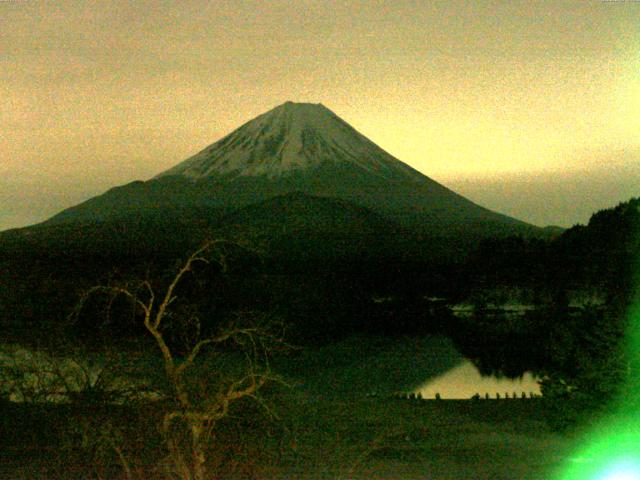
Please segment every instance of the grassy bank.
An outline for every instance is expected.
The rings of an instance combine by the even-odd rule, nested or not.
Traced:
[[[273,393],[270,404],[279,418],[269,418],[250,405],[223,423],[212,446],[210,468],[224,474],[223,478],[295,478],[316,479],[333,478],[482,479],[545,479],[567,456],[569,439],[549,431],[544,422],[544,403],[538,400],[414,401],[384,398],[330,399],[291,393]],[[103,408],[73,407],[69,405],[50,405],[2,404],[1,471],[3,478],[124,478],[120,454],[126,458],[135,477],[162,478],[164,452],[157,429],[161,405],[157,404]]]

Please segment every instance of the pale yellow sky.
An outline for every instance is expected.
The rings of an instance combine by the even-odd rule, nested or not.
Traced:
[[[287,100],[322,103],[399,159],[477,202],[533,223],[569,225],[587,220],[590,212],[640,194],[640,2],[626,1],[405,1],[130,1],[0,1],[0,229],[32,223],[116,185],[150,177],[193,154],[251,118]]]

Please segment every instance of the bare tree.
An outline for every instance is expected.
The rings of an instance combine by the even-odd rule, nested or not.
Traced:
[[[216,424],[228,415],[231,404],[243,399],[253,399],[269,410],[256,394],[270,381],[282,381],[271,371],[270,358],[274,351],[287,346],[284,341],[284,331],[281,324],[249,312],[241,312],[227,325],[218,329],[214,335],[201,336],[200,321],[196,315],[190,315],[183,324],[195,332],[191,344],[184,355],[177,355],[166,336],[165,324],[178,297],[176,291],[187,275],[192,274],[196,264],[216,262],[224,273],[228,270],[227,257],[222,247],[229,242],[222,240],[208,240],[182,263],[164,288],[156,288],[148,278],[128,285],[95,286],[86,292],[76,308],[77,316],[86,301],[94,294],[105,293],[111,296],[111,301],[122,295],[135,306],[137,315],[141,316],[145,329],[153,338],[162,358],[165,375],[171,391],[169,395],[173,400],[172,406],[164,413],[161,426],[172,469],[171,476],[186,480],[202,480],[206,477],[207,461],[207,447],[214,438]],[[235,375],[222,372],[210,372],[217,377],[216,390],[203,392],[193,388],[190,376],[196,368],[197,359],[207,350],[211,353],[231,347],[243,356],[241,373]]]

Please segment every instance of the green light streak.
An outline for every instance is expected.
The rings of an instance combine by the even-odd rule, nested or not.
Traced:
[[[560,480],[640,480],[640,455],[639,448],[640,434],[636,423],[637,418],[630,418],[625,421],[620,420],[613,422],[594,431],[589,435],[590,441],[575,456],[571,457],[556,478]]]
[[[627,381],[623,393],[611,407],[612,413],[591,430],[587,437],[584,445],[580,447],[553,478],[560,480],[640,480],[640,331],[640,301],[636,301],[629,313],[629,323],[626,346],[629,358]]]

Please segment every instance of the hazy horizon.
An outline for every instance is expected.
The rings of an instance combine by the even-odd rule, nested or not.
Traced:
[[[407,0],[391,2],[277,1],[266,3],[250,1],[110,2],[61,0],[57,2],[0,2],[0,230],[36,223],[119,184],[150,178],[202,149],[252,118],[285,101],[323,103],[352,126],[400,160],[480,205],[540,226],[585,223],[593,212],[640,195],[640,80],[640,2],[466,2],[459,0],[418,5]]]

